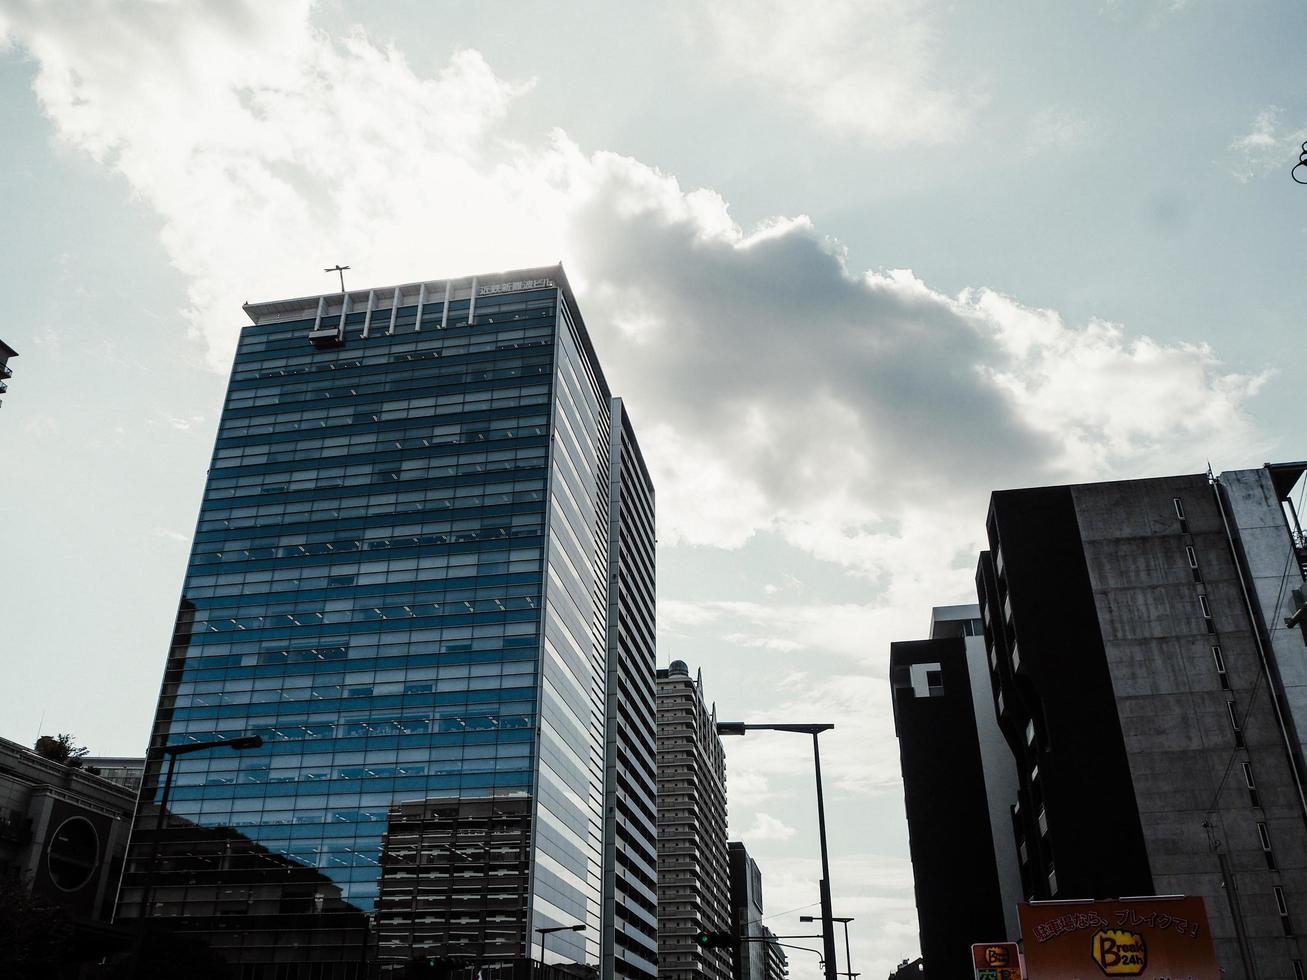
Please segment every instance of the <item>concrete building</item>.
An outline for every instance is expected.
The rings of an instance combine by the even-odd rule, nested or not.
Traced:
[[[731,949],[733,980],[784,980],[788,975],[788,960],[782,947],[775,940],[774,933],[763,923],[764,913],[761,870],[742,842],[728,842],[732,931],[741,940]]]
[[[627,413],[620,399],[614,399],[610,443],[609,630],[605,767],[604,906],[600,972],[602,977],[656,979],[658,969],[657,766],[655,530],[654,489]]]
[[[93,961],[122,945],[122,938],[109,927],[121,873],[136,794],[79,766],[49,760],[16,743],[0,738],[0,877],[15,876],[39,900],[61,907],[70,917],[73,928],[68,951],[71,960]]]
[[[205,941],[244,980],[344,980],[401,973],[413,959],[456,962],[467,972],[521,969],[538,957],[558,973],[572,963],[599,970],[603,946],[650,955],[648,907],[639,908],[620,933],[605,922],[629,893],[649,900],[650,834],[632,805],[652,779],[622,767],[646,763],[655,718],[635,679],[652,670],[652,493],[626,413],[614,399],[561,266],[251,304],[239,341],[166,665],[118,913]],[[162,831],[155,831],[166,776],[163,746],[259,734],[263,746],[243,752],[214,750],[179,756]],[[616,851],[605,843],[615,824],[627,832]]]
[[[895,727],[899,742],[922,954],[932,976],[941,980],[970,980],[970,945],[1019,938],[1015,907],[1023,898],[1008,810],[1018,786],[1014,762],[996,720],[978,606],[937,606],[932,612],[928,639],[891,644],[890,669]]]
[[[763,925],[762,930],[763,937],[766,941],[760,944],[764,947],[766,956],[764,975],[768,980],[788,980],[789,974],[788,957],[773,930]]]
[[[83,769],[126,788],[134,794],[139,791],[144,772],[145,762],[144,757],[124,757],[86,756],[81,759]]]
[[[687,665],[679,660],[657,671],[657,747],[659,974],[660,980],[726,980],[732,975],[729,950],[701,947],[692,940],[697,931],[729,932],[732,928],[726,829],[725,760],[721,741],[716,732],[716,709],[705,703],[701,671],[692,678]]]
[[[0,341],[0,396],[7,392],[7,380],[12,377],[12,370],[8,365],[8,361],[12,358],[18,356],[16,351],[2,341]]]
[[[1302,980],[1307,949],[1307,811],[1303,790],[1303,732],[1307,730],[1307,655],[1301,633],[1284,625],[1307,573],[1307,559],[1293,498],[1301,499],[1304,462],[1241,472],[995,492],[977,578],[995,713],[1016,764],[1018,788],[1008,807],[1025,897],[1069,899],[1158,894],[1196,895],[1204,898],[1223,975],[1234,980]]]

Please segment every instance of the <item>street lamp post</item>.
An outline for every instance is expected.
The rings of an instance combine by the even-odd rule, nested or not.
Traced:
[[[851,969],[851,959],[848,924],[856,919],[852,917],[837,917],[833,916],[831,921],[843,924],[846,942],[846,971],[845,975],[851,979],[857,976]],[[801,922],[813,922],[817,920],[812,916],[804,915],[799,917]]]
[[[536,928],[534,931],[540,935],[540,956],[539,961],[540,975],[543,979],[545,964],[544,958],[545,950],[545,936],[552,933],[567,931],[574,931],[581,932],[587,927],[583,924],[568,926],[561,926]]]
[[[264,740],[256,734],[227,739],[162,746],[160,750],[168,759],[168,766],[155,824],[155,837],[142,897],[138,926],[137,947],[133,971],[134,976],[140,976],[141,960],[144,949],[144,940],[147,918],[160,851],[160,837],[164,824],[164,815],[170,795],[177,756],[225,746],[235,751],[260,748]]]
[[[829,723],[809,724],[758,724],[735,722],[717,722],[718,735],[745,735],[748,731],[761,730],[811,734],[813,744],[820,845],[823,876],[819,886],[822,914],[824,971],[826,980],[836,980],[838,975],[836,959],[830,884],[830,875],[818,737],[822,732],[834,729],[834,725]]]

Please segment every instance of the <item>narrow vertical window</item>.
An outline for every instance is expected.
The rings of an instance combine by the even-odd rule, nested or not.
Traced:
[[[1277,885],[1273,887],[1277,908],[1279,912],[1282,928],[1285,935],[1293,935],[1293,930],[1291,921],[1289,917],[1287,904],[1282,887]]]
[[[1271,847],[1267,825],[1261,821],[1256,824],[1259,841],[1269,870],[1277,870],[1277,867]]]
[[[1186,546],[1185,550],[1187,559],[1193,578],[1195,582],[1202,582],[1202,577],[1195,549],[1191,546]]]
[[[1307,980],[1307,974],[1305,976],[1302,961],[1298,959],[1294,959],[1292,962],[1295,980]]]
[[[1243,747],[1243,736],[1241,727],[1237,713],[1237,707],[1235,701],[1226,701],[1227,709],[1236,747]]]
[[[1211,647],[1215,667],[1223,690],[1230,690],[1230,685],[1226,668],[1221,648],[1218,644]]]
[[[1173,498],[1173,507],[1182,532],[1188,533],[1188,528],[1186,516],[1181,498]]]
[[[1242,762],[1241,766],[1246,787],[1248,789],[1250,800],[1250,805],[1257,808],[1261,807],[1259,793],[1255,781],[1251,765],[1247,762]]]

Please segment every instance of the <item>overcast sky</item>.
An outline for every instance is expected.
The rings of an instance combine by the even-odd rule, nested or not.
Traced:
[[[28,743],[40,732],[72,731],[97,754],[143,752],[243,302],[331,290],[322,267],[347,262],[351,288],[565,261],[614,391],[625,397],[658,487],[660,658],[699,667],[724,719],[837,722],[825,743],[836,914],[853,915],[853,969],[878,978],[918,948],[887,676],[888,642],[925,636],[931,605],[967,601],[990,489],[1240,467],[1306,456],[1302,376],[1307,191],[1288,179],[1307,128],[1302,52],[1307,12],[1301,3],[1138,0],[932,4],[907,0],[545,3],[0,0],[0,210],[8,244],[0,275],[8,305],[0,337],[20,352],[0,417],[0,645],[0,735]],[[816,903],[811,761],[804,740],[756,734],[727,742],[732,830],[761,860],[768,915]],[[794,953],[794,980],[816,977],[816,957]],[[778,932],[802,932],[796,913],[768,920]]]

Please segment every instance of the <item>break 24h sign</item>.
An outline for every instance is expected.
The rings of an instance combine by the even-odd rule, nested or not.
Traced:
[[[1032,980],[1101,980],[1105,977],[1128,977],[1147,980],[1221,980],[1203,902],[1198,896],[1059,903],[1020,904],[1018,909],[1027,975]]]

